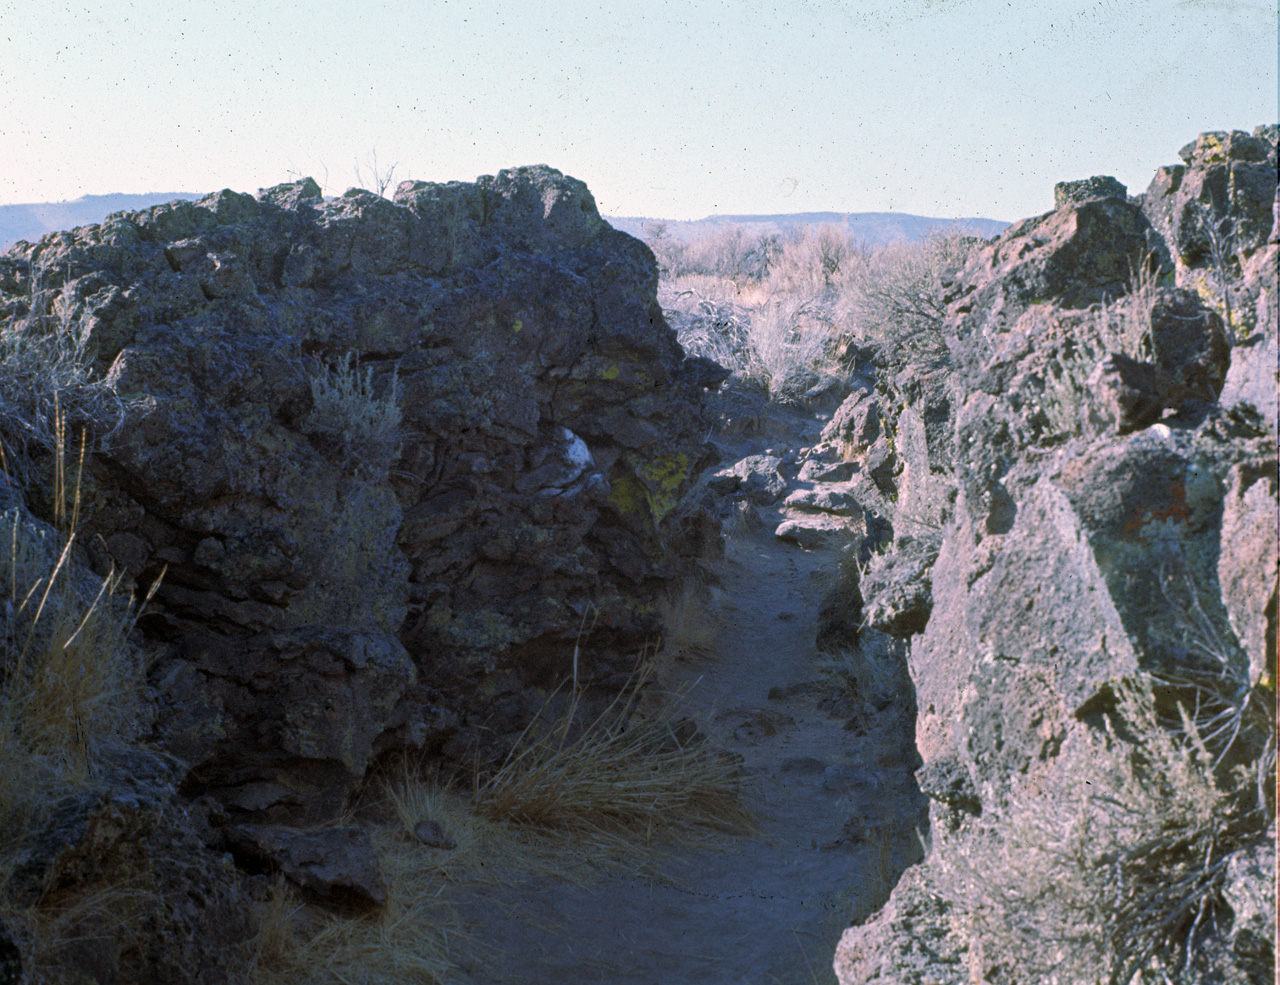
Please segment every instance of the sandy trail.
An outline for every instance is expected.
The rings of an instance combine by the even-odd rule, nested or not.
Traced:
[[[677,668],[675,684],[696,682],[683,706],[708,734],[744,759],[744,800],[760,822],[758,836],[724,838],[722,848],[666,849],[646,873],[604,872],[584,885],[546,876],[527,879],[511,888],[476,890],[457,903],[465,926],[498,949],[470,972],[469,982],[532,985],[805,985],[834,982],[830,961],[842,928],[880,904],[916,849],[913,733],[907,716],[885,713],[880,724],[861,737],[843,727],[849,711],[820,702],[834,690],[820,675],[814,641],[820,596],[834,560],[830,550],[806,551],[778,542],[769,530],[735,539],[728,549],[721,586],[728,598],[716,652]]]

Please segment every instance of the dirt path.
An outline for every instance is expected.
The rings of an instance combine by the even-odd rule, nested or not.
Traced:
[[[821,592],[834,560],[829,550],[806,551],[777,541],[770,528],[730,543],[721,587],[728,596],[716,652],[677,670],[692,688],[685,707],[709,734],[744,758],[746,802],[760,822],[759,836],[726,839],[724,848],[665,851],[649,874],[604,873],[584,887],[552,877],[531,878],[513,888],[487,890],[459,903],[460,916],[476,935],[501,949],[472,971],[472,983],[536,985],[805,985],[834,982],[830,958],[849,919],[880,905],[914,850],[913,812],[912,731],[904,715],[891,716],[862,736],[844,727],[849,715],[819,671],[814,639]]]

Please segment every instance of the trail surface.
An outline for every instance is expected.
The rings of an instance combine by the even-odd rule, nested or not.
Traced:
[[[898,875],[914,858],[913,732],[909,717],[888,708],[870,728],[846,729],[849,716],[834,685],[821,674],[815,645],[816,615],[834,555],[827,548],[808,552],[776,540],[771,525],[730,541],[720,586],[727,595],[716,651],[677,668],[676,676],[691,685],[684,709],[720,744],[744,758],[744,800],[760,822],[758,835],[726,838],[718,848],[666,849],[644,873],[604,871],[584,885],[549,876],[531,877],[513,886],[476,892],[458,904],[466,928],[496,948],[471,973],[473,983],[517,985],[826,985],[834,980],[831,958],[843,927],[882,904]]]

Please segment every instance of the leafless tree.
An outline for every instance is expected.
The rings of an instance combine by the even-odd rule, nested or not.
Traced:
[[[384,168],[379,165],[376,149],[373,149],[362,164],[357,158],[354,167],[357,182],[360,187],[368,189],[381,197],[387,197],[387,189],[391,187],[395,171],[399,164],[393,164]]]

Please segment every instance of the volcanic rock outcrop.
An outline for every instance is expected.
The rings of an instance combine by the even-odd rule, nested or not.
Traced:
[[[834,963],[842,985],[1120,981],[1158,959],[1178,963],[1182,981],[1269,982],[1274,950],[1274,792],[1261,783],[1251,809],[1224,806],[1179,772],[1144,774],[1162,739],[1138,736],[1126,681],[1153,685],[1155,721],[1177,728],[1176,699],[1196,710],[1205,737],[1213,726],[1200,701],[1238,729],[1205,740],[1222,788],[1231,764],[1274,764],[1277,563],[1276,290],[1280,211],[1276,188],[1276,127],[1245,133],[1205,134],[1182,151],[1184,164],[1161,169],[1146,194],[1131,199],[1113,178],[1059,185],[1055,211],[1016,224],[973,254],[948,287],[949,367],[883,373],[878,384],[881,452],[891,463],[895,555],[925,563],[875,562],[860,586],[872,626],[910,640],[909,663],[917,694],[921,789],[932,799],[928,858],[904,876],[884,911],[844,935]],[[1188,819],[1194,789],[1223,814]],[[1186,846],[1212,829],[1213,858],[1194,857]],[[1100,941],[1120,956],[1107,968],[1088,956]],[[1094,850],[1104,852],[1092,871],[1071,864]]]
[[[652,599],[687,557],[719,547],[717,522],[679,504],[708,452],[700,437],[702,396],[723,376],[703,361],[687,360],[655,301],[657,272],[647,247],[603,222],[585,185],[550,168],[529,166],[464,184],[402,183],[393,203],[358,189],[326,202],[310,179],[247,195],[225,191],[196,202],[174,202],[16,247],[0,260],[0,315],[58,332],[73,326],[124,404],[117,428],[85,465],[80,492],[80,541],[99,574],[114,566],[142,590],[159,585],[137,627],[147,642],[157,741],[185,765],[180,784],[186,795],[212,798],[223,822],[305,826],[335,819],[378,755],[396,747],[437,750],[450,739],[459,758],[474,757],[481,738],[519,728],[523,688],[564,679],[577,652],[583,682],[619,678],[656,627]],[[50,501],[35,482],[30,496],[37,511]]]

